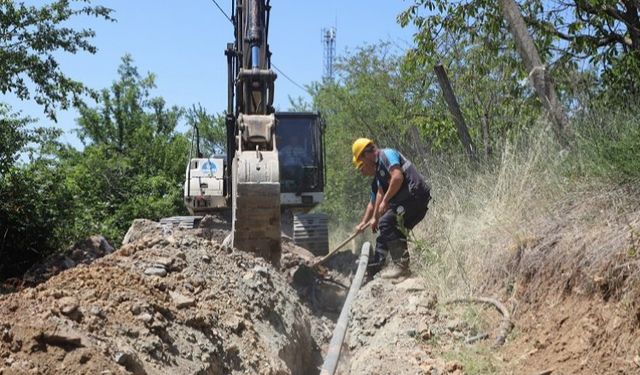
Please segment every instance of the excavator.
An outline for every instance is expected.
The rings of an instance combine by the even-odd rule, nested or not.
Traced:
[[[291,236],[297,244],[307,248],[317,255],[324,255],[328,250],[327,219],[325,215],[307,213],[322,201],[325,175],[324,161],[324,122],[318,112],[276,112],[274,106],[274,85],[277,75],[272,69],[268,40],[270,7],[270,0],[232,0],[231,18],[234,28],[235,42],[227,44],[226,53],[228,71],[228,102],[225,121],[226,129],[226,155],[214,155],[204,158],[199,148],[199,135],[196,128],[195,137],[196,151],[191,156],[186,171],[184,202],[190,214],[196,217],[230,209],[232,222],[231,243],[233,247],[256,254],[275,264],[280,262],[282,233]],[[283,151],[290,148],[296,150],[293,154]]]

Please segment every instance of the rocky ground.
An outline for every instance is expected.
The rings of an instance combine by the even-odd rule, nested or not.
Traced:
[[[314,373],[321,360],[318,339],[312,336],[312,316],[282,275],[265,262],[242,252],[223,248],[214,238],[214,227],[188,231],[166,229],[156,223],[141,220],[135,223],[120,249],[87,265],[82,264],[67,270],[36,286],[3,296],[0,303],[2,373],[83,374],[133,373],[138,374],[222,374],[248,373],[265,374]]]
[[[284,239],[281,266],[277,271],[268,263],[243,252],[223,247],[221,243],[229,230],[225,223],[209,218],[196,230],[168,228],[146,220],[135,220],[119,250],[108,248],[103,239],[96,237],[75,246],[68,254],[55,257],[26,274],[24,283],[34,285],[0,297],[0,353],[2,374],[120,374],[318,374],[350,280],[356,266],[356,257],[349,251],[342,253],[311,281],[297,279],[299,265],[310,265],[314,256]],[[379,366],[394,373],[422,373],[429,365],[444,369],[453,366],[442,361],[432,364],[415,343],[429,332],[429,319],[416,328],[409,318],[424,314],[430,317],[435,301],[416,278],[397,285],[375,279],[364,286],[354,307],[352,333],[342,358],[341,372],[368,373]],[[371,361],[372,357],[383,358],[387,340],[405,348],[397,363],[405,362],[405,355],[414,360],[400,367],[386,361]],[[380,346],[371,351],[367,340],[384,325],[385,336],[374,341]],[[383,299],[385,308],[380,309],[380,292],[396,299]],[[394,316],[402,317],[408,326],[398,323]],[[411,299],[409,304],[398,303],[406,298]],[[400,306],[402,311],[393,311],[392,306]]]
[[[347,359],[341,363],[338,374],[438,374],[497,373],[497,368],[468,368],[457,354],[460,350],[487,351],[492,347],[499,328],[500,318],[499,314],[486,310],[487,318],[483,325],[479,325],[477,319],[470,320],[465,308],[449,306],[439,301],[434,293],[430,291],[421,277],[415,276],[396,283],[376,278],[368,282],[362,289],[353,307],[353,317],[345,345],[345,355]]]

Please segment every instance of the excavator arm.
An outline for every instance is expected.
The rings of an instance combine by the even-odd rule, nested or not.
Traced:
[[[197,126],[194,133],[195,157],[191,156],[186,172],[184,202],[192,217],[178,217],[180,223],[188,221],[184,226],[193,227],[198,216],[232,208],[232,232],[228,239],[234,247],[251,252],[278,265],[281,251],[281,230],[293,237],[295,242],[320,254],[326,254],[328,247],[327,219],[325,215],[307,213],[323,200],[324,174],[323,120],[318,112],[274,112],[274,83],[277,77],[271,68],[271,55],[268,42],[270,5],[268,0],[232,0],[232,20],[234,27],[234,43],[228,43],[225,52],[228,68],[228,99],[226,115],[226,156],[217,155],[205,156],[200,153]],[[279,156],[279,147],[290,152]],[[296,150],[296,158],[290,157],[292,148]]]

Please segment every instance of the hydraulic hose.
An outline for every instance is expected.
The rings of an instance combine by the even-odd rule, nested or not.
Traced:
[[[362,247],[357,271],[352,283],[333,332],[333,335],[329,345],[329,348],[322,367],[320,375],[333,375],[336,369],[340,355],[342,345],[350,317],[350,311],[351,305],[361,285],[367,267],[370,249],[371,246],[369,242],[365,242]]]

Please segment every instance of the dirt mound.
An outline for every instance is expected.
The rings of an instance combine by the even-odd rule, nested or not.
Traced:
[[[512,247],[512,256],[507,269],[511,276],[507,281],[494,279],[492,288],[501,294],[512,306],[518,333],[505,348],[506,358],[511,358],[509,368],[515,372],[552,370],[556,373],[591,373],[595,374],[640,373],[640,359],[638,355],[640,320],[640,263],[638,259],[640,246],[640,202],[637,195],[630,195],[620,190],[610,190],[597,193],[589,192],[575,196],[569,201],[559,202],[553,216],[531,224],[530,237]]]
[[[90,264],[95,260],[104,256],[114,251],[114,249],[103,236],[96,235],[78,242],[61,254],[56,254],[29,268],[21,278],[15,278],[4,283],[0,288],[9,291],[15,291],[27,287],[32,287],[47,280],[57,274],[63,271],[74,267],[79,264]]]
[[[36,287],[0,297],[0,309],[2,373],[73,374],[77,373],[192,374],[304,374],[313,373],[321,360],[311,330],[310,315],[284,277],[264,261],[241,252],[227,249],[207,238],[206,230],[194,231],[169,229],[153,222],[137,220],[128,234],[124,245],[117,251],[88,265],[81,264],[54,277]]]

